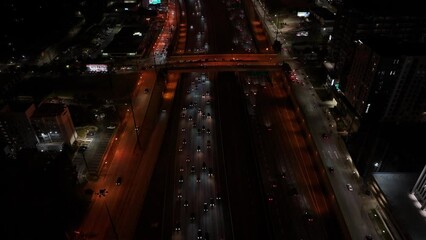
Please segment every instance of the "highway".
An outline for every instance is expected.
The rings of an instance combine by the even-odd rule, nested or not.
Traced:
[[[337,136],[316,100],[314,91],[303,81],[292,81],[283,74],[281,66],[284,59],[294,69],[301,69],[300,63],[286,53],[272,54],[265,43],[265,30],[260,30],[259,18],[253,18],[244,22],[240,10],[231,2],[215,4],[200,0],[188,0],[168,4],[172,8],[179,8],[180,16],[180,25],[168,14],[167,27],[177,26],[178,33],[173,54],[164,52],[172,38],[170,28],[165,28],[153,48],[153,55],[142,61],[141,81],[136,85],[132,97],[133,103],[115,136],[101,169],[99,180],[88,183],[95,191],[89,213],[79,229],[84,236],[97,239],[167,239],[349,239],[347,223],[353,237],[360,239],[372,230],[358,220],[368,221],[367,217],[351,206],[362,207],[356,196],[346,188],[348,181],[340,182],[332,178],[350,179],[354,171],[327,171],[328,167],[351,167],[350,158],[340,152]],[[229,13],[228,18],[214,19],[214,13],[223,11]],[[314,128],[307,123],[316,118],[318,125]],[[305,73],[298,70],[297,79],[305,78]],[[122,177],[122,185],[115,185],[118,176]],[[248,26],[258,30],[248,35]],[[222,38],[222,32],[226,32],[230,39]],[[345,209],[345,217],[340,213],[341,206]],[[330,138],[323,139],[323,133],[330,134]],[[218,21],[226,27],[218,29]],[[230,28],[234,22],[241,23]],[[148,93],[140,89],[151,89]],[[203,10],[208,5],[209,11]],[[350,220],[355,215],[357,220]]]

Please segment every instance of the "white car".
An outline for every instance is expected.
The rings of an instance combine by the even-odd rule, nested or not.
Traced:
[[[349,191],[353,191],[353,188],[351,184],[346,184],[346,186]]]

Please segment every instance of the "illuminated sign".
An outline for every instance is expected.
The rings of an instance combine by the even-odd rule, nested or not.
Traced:
[[[160,4],[161,2],[161,0],[149,0],[149,4]]]
[[[107,72],[108,70],[108,66],[105,64],[87,64],[86,67],[87,67],[87,71],[92,72]]]

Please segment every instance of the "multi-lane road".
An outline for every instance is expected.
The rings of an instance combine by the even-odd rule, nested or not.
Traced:
[[[117,139],[104,164],[99,180],[91,185],[96,191],[107,188],[107,193],[94,195],[89,212],[79,231],[95,239],[167,239],[348,239],[348,233],[332,191],[336,186],[327,180],[330,174],[322,163],[314,142],[319,136],[308,128],[289,81],[280,69],[282,60],[279,56],[268,52],[262,35],[266,32],[247,30],[254,25],[259,29],[258,19],[244,20],[244,12],[237,2],[216,3],[199,0],[181,2],[180,17],[183,26],[178,26],[178,32],[185,28],[185,34],[178,35],[174,50],[176,55],[165,61],[162,70],[151,69],[144,71],[142,87],[136,86],[133,114],[129,112],[122,124]],[[213,12],[227,12],[228,18],[215,19]],[[122,177],[121,185],[115,185],[116,177]],[[332,154],[336,151],[330,148],[324,150]],[[139,89],[151,89],[148,93]],[[161,44],[157,44],[161,49],[166,48]]]

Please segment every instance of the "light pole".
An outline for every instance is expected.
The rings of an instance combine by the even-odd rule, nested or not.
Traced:
[[[112,227],[113,232],[115,236],[116,240],[119,240],[119,236],[116,230],[115,225],[112,218],[111,214],[106,202],[106,198],[105,201],[103,201],[105,207],[108,215],[108,218]],[[99,194],[99,198],[100,197],[104,196],[105,198],[105,194]],[[106,190],[107,189],[103,189],[104,193]]]
[[[137,125],[135,116],[133,106],[133,100],[131,95],[130,98],[130,107],[132,115],[134,126],[136,134],[137,142],[139,147],[140,147],[139,130],[138,126]]]

